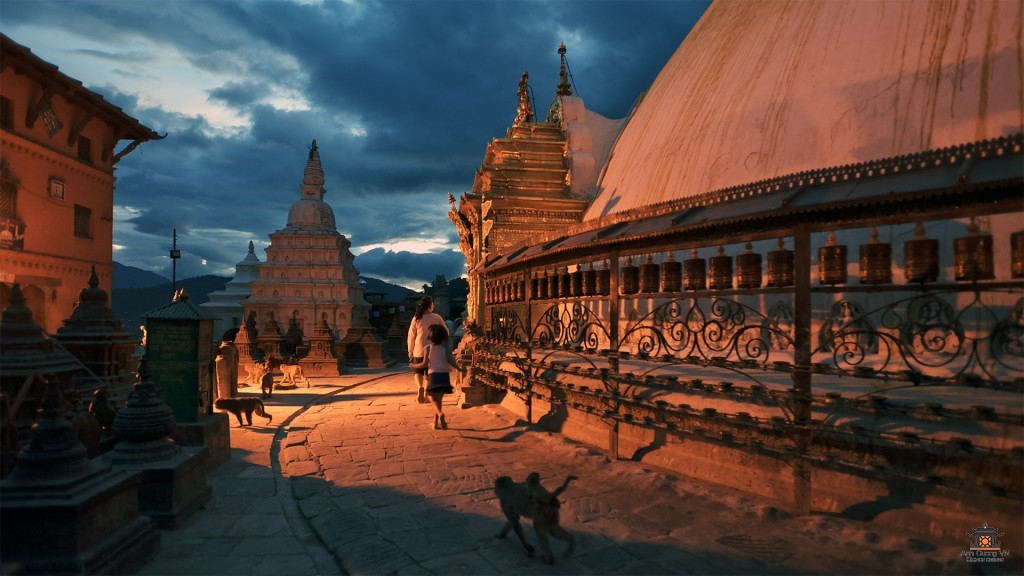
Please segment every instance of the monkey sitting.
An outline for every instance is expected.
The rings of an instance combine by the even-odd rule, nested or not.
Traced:
[[[106,431],[110,429],[116,416],[116,411],[110,400],[108,388],[102,387],[94,389],[93,398],[88,407],[88,412],[92,413],[102,430]]]
[[[494,490],[507,521],[497,536],[503,539],[510,530],[514,530],[527,552],[527,556],[533,556],[534,549],[526,540],[519,519],[523,517],[531,518],[544,561],[549,564],[554,564],[554,557],[551,550],[548,537],[550,535],[569,543],[565,553],[566,558],[571,553],[576,538],[560,526],[558,497],[577,476],[568,476],[562,485],[552,492],[548,492],[540,483],[540,475],[534,472],[527,476],[526,483],[517,483],[507,476],[496,478]]]
[[[237,397],[235,398],[220,398],[215,401],[214,405],[217,409],[227,411],[235,415],[238,421],[240,426],[252,425],[252,416],[253,412],[260,416],[268,419],[268,426],[272,421],[272,416],[267,413],[262,402],[259,398],[251,397]],[[245,412],[247,423],[243,423],[242,418],[242,412]]]

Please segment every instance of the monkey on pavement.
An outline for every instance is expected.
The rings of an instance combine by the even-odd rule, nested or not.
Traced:
[[[252,425],[252,416],[253,412],[268,419],[268,426],[272,420],[272,415],[266,413],[263,403],[259,398],[251,397],[238,397],[234,398],[220,398],[215,401],[214,405],[217,409],[227,411],[235,415],[238,421],[240,426]],[[242,416],[243,411],[246,414],[247,424],[243,423]]]
[[[526,540],[520,522],[520,517],[531,518],[544,561],[549,564],[554,563],[554,557],[550,548],[549,535],[569,543],[565,553],[566,558],[571,552],[575,542],[575,537],[561,527],[558,512],[560,505],[557,498],[577,476],[568,476],[562,485],[552,492],[548,492],[540,483],[540,475],[534,472],[527,476],[526,483],[517,483],[507,476],[498,477],[495,482],[495,493],[507,522],[496,537],[504,538],[510,530],[514,530],[529,555],[533,555],[534,549]]]

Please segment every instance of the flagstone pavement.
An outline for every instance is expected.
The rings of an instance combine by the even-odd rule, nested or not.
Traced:
[[[272,426],[256,415],[250,428],[231,423],[232,458],[207,476],[214,493],[209,503],[178,529],[163,531],[161,553],[138,573],[145,575],[478,574],[904,574],[969,573],[957,550],[936,546],[874,525],[827,515],[791,516],[765,500],[628,461],[610,462],[602,453],[526,423],[495,404],[459,409],[454,395],[446,397],[447,430],[432,430],[432,407],[418,403],[409,371],[394,368],[327,379],[311,379],[312,387],[276,391],[266,405],[273,418]],[[504,522],[493,493],[494,478],[507,474],[519,482],[535,470],[551,490],[569,473],[580,477],[562,495],[561,524],[578,537],[573,551],[563,558],[564,542],[552,541],[557,560],[550,566],[526,555],[515,536],[494,538]],[[524,524],[529,540],[537,542],[531,527]],[[259,391],[244,387],[241,395],[257,395]]]

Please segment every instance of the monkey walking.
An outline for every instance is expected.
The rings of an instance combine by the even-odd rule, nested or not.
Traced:
[[[540,483],[540,475],[536,472],[530,473],[524,483],[517,483],[507,476],[496,478],[494,489],[502,511],[506,519],[506,523],[496,537],[503,538],[513,529],[530,557],[535,550],[526,540],[520,521],[520,517],[531,518],[544,561],[549,564],[553,564],[554,560],[549,541],[549,535],[569,543],[564,556],[569,557],[575,544],[575,537],[560,526],[558,497],[576,477],[571,475],[567,477],[563,484],[552,492],[548,492]]]
[[[220,398],[215,401],[214,406],[220,410],[224,410],[234,414],[238,421],[240,426],[252,425],[252,416],[253,412],[260,416],[268,419],[268,426],[272,421],[272,415],[266,413],[263,403],[259,398],[251,397],[237,397],[235,398]],[[242,418],[242,412],[245,412],[247,424],[243,423]]]

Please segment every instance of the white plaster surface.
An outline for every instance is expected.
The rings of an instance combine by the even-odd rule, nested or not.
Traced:
[[[820,2],[761,0],[754,2],[716,2],[707,11],[658,76],[618,138],[586,219],[671,199],[680,198],[802,171],[862,162],[1018,133],[1024,129],[1024,108],[1022,25],[1024,4],[1017,2],[840,1]]]

